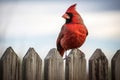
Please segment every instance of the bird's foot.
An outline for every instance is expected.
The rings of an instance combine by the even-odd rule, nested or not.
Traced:
[[[64,60],[67,60],[68,58],[68,56],[66,54]]]
[[[71,58],[70,57],[66,55],[64,59],[66,62],[67,65],[71,60]]]

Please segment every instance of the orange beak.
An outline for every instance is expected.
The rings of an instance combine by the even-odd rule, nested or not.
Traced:
[[[65,19],[70,19],[70,16],[69,15],[65,13],[62,17]]]

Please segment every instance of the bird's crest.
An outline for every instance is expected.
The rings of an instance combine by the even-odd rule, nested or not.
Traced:
[[[74,12],[75,11],[76,13],[75,8],[77,4],[76,3],[72,5],[67,9],[66,13],[67,12]]]

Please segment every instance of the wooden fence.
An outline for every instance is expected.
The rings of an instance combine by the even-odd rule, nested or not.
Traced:
[[[88,63],[89,63],[88,73],[87,73],[86,68],[86,63],[85,54],[81,51],[78,49],[73,49],[69,54],[65,62],[58,52],[55,48],[51,49],[47,55],[44,60],[44,64],[43,62],[39,55],[37,53],[33,48],[30,48],[24,57],[22,61],[21,63],[21,61],[17,55],[11,47],[10,47],[8,48],[7,48],[0,60],[0,80],[109,80],[108,77],[108,61],[101,49],[96,49],[92,56],[90,58]],[[111,61],[111,80],[120,80],[120,50],[118,50],[113,57]],[[87,75],[88,74],[88,77]]]

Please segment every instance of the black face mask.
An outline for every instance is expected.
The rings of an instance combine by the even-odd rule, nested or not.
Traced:
[[[71,13],[67,13],[65,14],[69,14],[67,15],[71,18],[70,19],[66,19],[66,24],[71,22],[72,20],[73,14]]]

